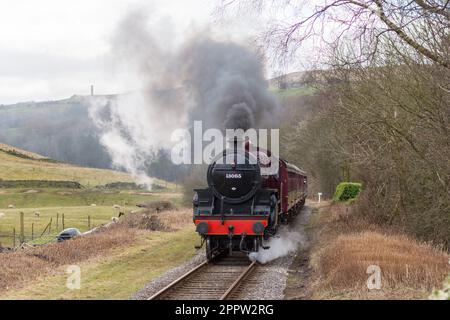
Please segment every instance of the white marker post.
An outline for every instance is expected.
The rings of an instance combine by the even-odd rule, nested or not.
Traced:
[[[322,194],[320,191],[318,194],[318,202],[320,203],[321,202],[321,198]]]

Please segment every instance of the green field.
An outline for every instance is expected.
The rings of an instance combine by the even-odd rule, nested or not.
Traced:
[[[68,181],[75,181],[87,187],[92,187],[115,182],[133,182],[132,176],[127,173],[111,170],[81,167],[65,163],[56,162],[39,155],[16,148],[5,145],[0,143],[0,180],[45,180]],[[164,185],[170,188],[174,188],[174,184],[155,179],[155,183]]]
[[[17,235],[17,245],[20,226],[20,212],[24,212],[25,233],[27,240],[31,239],[33,223],[34,237],[39,236],[52,218],[51,231],[52,235],[62,230],[62,214],[64,214],[64,228],[73,227],[79,228],[82,232],[88,230],[88,216],[90,216],[90,224],[91,228],[105,222],[111,221],[111,217],[117,217],[120,211],[125,213],[139,209],[135,206],[140,203],[162,200],[168,200],[176,205],[180,205],[180,194],[165,191],[151,192],[140,190],[116,190],[62,189],[38,189],[34,190],[20,189],[0,189],[0,242],[5,246],[11,246],[14,241],[12,237],[14,227]],[[13,205],[14,209],[8,208],[9,205]],[[39,218],[34,214],[39,211]]]
[[[134,206],[140,203],[155,200],[161,200],[162,198],[175,201],[176,204],[180,195],[170,190],[155,191],[137,190],[120,190],[98,189],[51,189],[44,188],[40,189],[0,189],[0,211],[7,210],[9,205],[13,205],[17,209],[68,206],[89,206],[92,204],[99,206],[110,206],[114,205],[127,206]]]
[[[38,160],[27,159],[13,156],[0,150],[0,179],[7,180],[58,180],[75,181],[79,182],[83,185],[87,185],[94,186],[118,181],[131,182],[133,178],[128,174],[110,170],[87,168],[73,166],[68,164],[53,162]]]
[[[27,242],[39,243],[46,242],[52,239],[61,231],[65,228],[73,227],[77,228],[82,232],[89,230],[89,224],[88,217],[90,217],[90,227],[92,228],[106,222],[111,221],[111,218],[118,215],[118,210],[108,206],[86,207],[81,206],[79,207],[54,207],[34,208],[31,210],[10,209],[3,213],[6,215],[0,218],[0,236],[0,242],[5,246],[12,246],[14,241],[11,235],[14,228],[16,232],[16,246],[19,241],[20,219],[20,212],[24,212],[24,231]],[[48,228],[43,237],[39,239],[46,226],[50,223],[52,219],[51,228]],[[37,217],[33,213],[38,210],[41,216]],[[120,210],[131,210],[127,207]],[[64,213],[64,227],[62,222]],[[11,236],[6,236],[8,234]]]
[[[82,184],[81,189],[55,188],[0,188],[0,243],[4,246],[10,246],[14,243],[13,232],[15,228],[18,243],[20,224],[20,212],[24,212],[24,226],[26,241],[31,240],[32,236],[39,236],[52,219],[50,234],[47,238],[52,237],[63,228],[62,217],[64,213],[64,228],[73,227],[79,228],[82,232],[88,230],[88,217],[90,217],[90,224],[91,228],[102,223],[110,221],[113,216],[118,216],[119,212],[125,213],[139,209],[135,206],[140,203],[162,200],[169,200],[176,205],[180,204],[181,198],[175,185],[159,180],[154,181],[165,188],[149,191],[142,189],[127,190],[98,188],[94,187],[116,182],[132,182],[133,178],[129,174],[117,171],[78,167],[67,164],[55,162],[35,154],[5,145],[0,144],[0,180],[14,181],[19,180],[28,181],[32,180],[73,181]],[[39,211],[39,217],[34,213]]]

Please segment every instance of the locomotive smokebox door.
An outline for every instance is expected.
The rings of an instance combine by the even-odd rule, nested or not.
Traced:
[[[238,203],[246,201],[253,197],[260,186],[261,178],[260,168],[255,159],[251,158],[251,155],[242,151],[238,151],[237,153],[231,153],[226,151],[215,160],[208,169],[207,177],[210,188],[213,189],[215,195],[219,198],[223,197],[224,201],[230,203]]]

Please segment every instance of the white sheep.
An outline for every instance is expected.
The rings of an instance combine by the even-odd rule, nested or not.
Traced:
[[[92,207],[96,207],[96,204],[92,203],[94,204],[89,205]]]
[[[115,204],[114,203],[113,208],[120,209],[121,207],[119,205]]]
[[[15,207],[15,206],[11,204],[9,205],[8,206],[9,209],[14,209]]]
[[[116,217],[113,217],[111,218],[112,222],[117,222],[120,220]]]
[[[0,213],[0,218],[1,218],[5,217],[5,213],[1,212]]]
[[[34,214],[34,215],[36,218],[40,218],[40,212],[39,211],[35,211]]]

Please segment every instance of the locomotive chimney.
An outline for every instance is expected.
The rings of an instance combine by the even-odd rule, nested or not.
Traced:
[[[242,137],[238,135],[232,137],[227,140],[227,147],[234,150],[242,150],[244,147],[244,141]]]
[[[249,137],[246,137],[245,141],[244,142],[244,147],[245,151],[249,152],[252,151],[253,146],[252,142]]]

